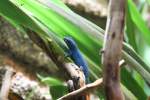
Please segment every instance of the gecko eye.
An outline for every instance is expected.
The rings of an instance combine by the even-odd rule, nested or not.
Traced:
[[[66,42],[66,39],[63,40]]]
[[[67,42],[67,40],[68,39],[64,38],[64,41]]]

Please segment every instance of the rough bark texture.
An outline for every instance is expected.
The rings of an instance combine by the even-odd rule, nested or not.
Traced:
[[[15,69],[22,69],[33,75],[33,74],[40,73],[44,73],[48,75],[58,75],[63,76],[59,74],[58,69],[56,66],[44,52],[39,48],[25,35],[16,30],[16,29],[5,20],[1,17],[0,18],[0,52],[1,60],[0,64],[10,64],[15,66],[12,67],[18,67]],[[18,65],[15,65],[16,63]],[[12,64],[13,63],[15,64]]]
[[[74,7],[75,8],[81,11],[94,15],[102,17],[107,15],[107,0],[62,0],[63,2]]]
[[[125,12],[125,8],[126,0],[110,0],[109,7],[109,14],[108,16],[106,29],[104,45],[103,61],[104,73],[103,79],[104,81],[104,86],[106,95],[106,99],[109,100],[123,100],[124,98],[124,97],[121,90],[120,85],[120,74],[119,61],[121,57],[122,44],[123,40],[123,32],[124,26]]]
[[[21,97],[27,98],[25,97],[29,96],[27,94],[31,92],[34,87],[37,86],[36,91],[33,92],[32,98],[36,98],[31,100],[44,100],[39,98],[45,98],[45,92],[49,92],[49,90],[47,87],[43,86],[40,86],[40,84],[37,80],[36,73],[41,74],[47,76],[53,76],[61,78],[64,78],[64,74],[63,76],[62,73],[45,53],[36,45],[25,35],[21,33],[18,31],[4,19],[1,16],[0,19],[0,87],[2,84],[2,78],[3,78],[6,71],[6,66],[9,70],[10,67],[14,69],[15,73],[15,77],[14,76],[13,78],[9,80],[11,85],[10,88],[9,99],[14,100],[22,100]],[[19,79],[17,78],[16,77],[20,77]],[[46,100],[50,100],[48,99],[43,99]],[[48,89],[48,90],[44,90],[47,89]],[[21,72],[21,76],[20,74]]]
[[[102,28],[105,29],[106,23],[107,9],[108,5],[106,0],[61,0],[66,4],[76,13],[91,21]]]

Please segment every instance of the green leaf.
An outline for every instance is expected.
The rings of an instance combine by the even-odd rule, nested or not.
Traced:
[[[134,27],[135,29],[134,24],[131,18],[131,14],[129,13],[129,9],[127,6],[126,15],[126,30],[127,40],[129,44],[133,47],[135,51],[138,51],[136,43],[135,35],[136,37],[134,29]]]
[[[62,82],[55,78],[49,77],[45,77],[47,78],[43,78],[41,81],[46,84],[50,86],[54,86],[63,85],[63,82]]]
[[[150,6],[150,0],[147,0],[147,1]]]
[[[38,75],[38,77],[41,81],[42,82],[50,86],[57,86],[62,85],[63,87],[63,82],[57,79],[58,78],[48,77],[44,77],[38,74],[37,77]]]
[[[66,94],[67,94],[67,87],[61,85],[59,86],[54,86],[50,87],[50,92],[52,96],[53,100],[55,100]]]
[[[70,10],[62,1],[58,0],[51,0],[51,2],[61,7],[62,7],[62,9],[66,10]],[[44,1],[49,3],[48,0],[44,0]],[[38,0],[41,1],[43,0]]]
[[[122,78],[121,82],[124,84],[126,84],[127,88],[140,100],[146,100],[147,96],[143,89],[136,81],[131,75],[131,73],[127,70],[125,70],[125,67],[121,69],[121,80]]]
[[[125,98],[125,100],[138,100],[136,96],[135,98],[135,96],[130,90],[125,87],[126,86],[121,85],[121,87],[123,91]]]
[[[128,0],[128,6],[129,12],[131,15],[132,20],[137,27],[141,32],[141,36],[142,35],[144,40],[150,45],[150,41],[149,37],[150,35],[150,31],[148,27],[143,19],[137,9],[135,5],[132,0]]]

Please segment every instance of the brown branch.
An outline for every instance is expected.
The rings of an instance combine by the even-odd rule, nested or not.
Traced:
[[[8,100],[8,96],[10,88],[12,75],[14,74],[13,69],[9,69],[11,68],[7,69],[3,79],[2,85],[0,93],[0,100]]]
[[[97,87],[102,86],[102,79],[99,79],[94,82],[89,84],[88,84],[81,88],[72,92],[73,91],[71,90],[75,90],[73,89],[69,90],[71,91],[71,93],[66,94],[68,95],[64,95],[64,96],[59,98],[58,100],[67,100],[75,97],[82,94],[91,92],[91,91],[96,89]],[[125,61],[123,60],[122,59],[119,63],[119,65],[120,67],[125,64]],[[71,88],[73,88],[72,84],[73,84],[71,80],[69,80],[68,83]]]
[[[64,96],[58,99],[59,100],[67,100],[71,98],[73,98],[77,96],[81,95],[85,93],[92,92],[90,91],[94,90],[98,87],[102,86],[102,79],[99,79],[94,82],[89,84],[88,84],[83,87],[82,87],[79,89],[67,94],[67,95]]]
[[[121,57],[121,53],[123,40],[123,32],[124,26],[125,12],[125,8],[126,0],[110,0],[109,7],[109,13],[107,21],[107,25],[106,29],[104,45],[104,51],[102,61],[104,69],[103,79],[104,81],[104,86],[106,97],[107,100],[123,100],[124,98],[124,97],[121,90],[120,85],[120,72],[119,61]]]

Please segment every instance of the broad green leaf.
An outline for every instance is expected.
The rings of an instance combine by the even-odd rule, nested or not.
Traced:
[[[29,0],[21,0],[23,1],[19,2],[21,4],[17,4],[18,2],[16,3],[18,6],[22,4],[25,4],[19,8],[21,8],[23,10],[28,14],[33,15],[30,17],[34,16],[42,22],[40,23],[43,23],[53,32],[58,36],[62,38],[65,36],[70,36],[74,37],[74,38],[78,45],[82,52],[88,56],[86,57],[90,57],[90,59],[95,60],[93,61],[97,64],[101,63],[100,62],[98,53],[100,48],[98,41],[99,40],[95,40],[93,41],[92,37],[88,35],[86,35],[87,33],[83,31],[83,30],[79,28],[79,26],[74,25],[74,24],[66,19],[62,16],[58,14],[54,11],[52,9],[46,8],[42,5],[33,0],[27,1]],[[83,46],[87,46],[88,49],[84,48],[83,47]],[[92,51],[96,51],[91,53],[88,53]],[[34,4],[35,7],[34,8],[32,4]],[[29,11],[26,10],[30,9],[29,10]],[[47,13],[50,12],[52,13]],[[37,10],[38,9],[40,10]],[[67,26],[69,27],[66,27]],[[82,38],[79,38],[80,37]],[[96,59],[97,58],[99,59]]]
[[[51,2],[61,7],[65,10],[70,10],[62,1],[58,0],[51,0]],[[49,2],[46,0],[45,0],[45,2]],[[39,0],[37,1],[41,1],[43,0]]]
[[[137,9],[135,5],[132,0],[128,0],[128,6],[129,12],[131,15],[132,20],[134,23],[138,28],[141,32],[141,36],[142,35],[144,40],[146,40],[146,41],[150,46],[150,38],[149,40],[150,35],[150,31],[148,27],[140,14]]]
[[[127,54],[129,54],[128,57],[125,56],[126,54],[123,55],[124,57],[123,58],[128,60],[131,60],[130,57],[132,58],[133,57],[136,63],[139,62],[140,67],[141,66],[141,68],[138,67],[137,66],[134,66],[135,69],[136,69],[136,71],[138,71],[141,74],[139,71],[141,70],[142,72],[143,70],[141,70],[141,68],[144,69],[147,71],[147,73],[150,73],[150,68],[143,60],[132,48],[131,46],[128,45],[124,45],[123,49],[126,51]],[[129,62],[127,61],[128,63],[130,63],[130,61]],[[138,71],[138,70],[140,70]],[[129,56],[130,56],[130,57]],[[134,61],[133,62],[134,62]],[[132,65],[133,66],[133,65]],[[145,73],[144,73],[145,74]],[[149,76],[149,75],[148,75]]]
[[[59,86],[54,86],[50,87],[50,92],[52,96],[53,100],[56,100],[62,96],[66,94],[67,94],[67,87],[61,85]]]
[[[50,86],[54,86],[63,85],[61,81],[55,78],[50,77],[46,77],[44,78],[40,81]]]
[[[131,18],[131,13],[130,15],[129,10],[127,6],[126,13],[126,30],[127,40],[129,44],[133,47],[136,52],[137,50],[136,40],[135,37],[136,39],[135,35],[136,37],[134,29],[134,27],[135,29],[134,24]]]
[[[131,73],[127,70],[124,69],[126,68],[122,68],[121,71],[121,80],[122,78],[121,82],[125,84],[129,84],[127,85],[126,85],[129,90],[140,100],[146,100],[147,96],[142,87],[140,87],[140,86],[136,81],[131,75]],[[130,81],[131,80],[133,81]]]
[[[133,93],[125,87],[126,86],[121,85],[125,98],[125,100],[138,100],[137,97],[135,97]]]
[[[50,77],[44,77],[38,74],[37,75],[41,82],[42,82],[50,86],[56,86],[63,85],[63,82],[56,78]]]
[[[150,6],[150,0],[147,0],[147,1]]]

